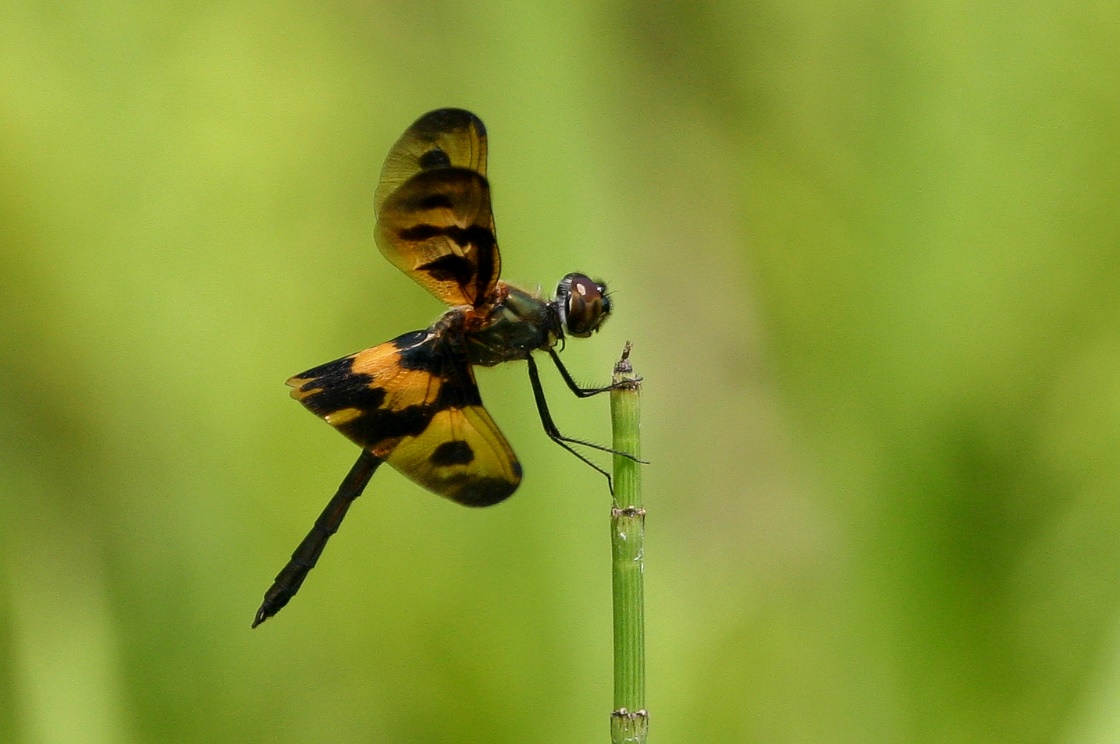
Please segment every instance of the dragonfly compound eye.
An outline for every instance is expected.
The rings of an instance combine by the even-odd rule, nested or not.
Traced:
[[[597,331],[611,311],[611,304],[604,285],[596,282],[582,274],[574,273],[566,276],[558,288],[557,295],[561,302],[565,332],[574,337],[587,337]]]

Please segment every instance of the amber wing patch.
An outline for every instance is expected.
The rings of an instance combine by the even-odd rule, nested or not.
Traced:
[[[441,336],[428,330],[406,334],[384,344],[320,366],[289,379],[293,397],[360,446],[388,462],[407,477],[438,494],[465,505],[484,506],[499,502],[513,493],[521,481],[521,468],[510,446],[484,408],[468,365],[457,360]]]

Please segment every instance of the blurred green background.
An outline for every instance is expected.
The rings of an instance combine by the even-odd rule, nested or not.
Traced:
[[[608,279],[617,314],[596,339],[570,344],[564,359],[581,382],[603,382],[627,338],[644,385],[649,694],[654,742],[1120,742],[1120,104],[1120,7],[1113,3],[513,3],[7,2],[0,2],[0,434],[0,740],[7,742],[606,742],[611,696],[608,500],[600,477],[549,442],[540,429],[523,363],[479,372],[484,397],[526,466],[521,491],[493,510],[467,510],[423,492],[389,469],[379,472],[297,599],[275,619],[249,632],[260,597],[354,460],[354,447],[287,397],[287,376],[430,323],[441,306],[386,262],[373,247],[372,197],[387,148],[419,114],[442,105],[471,108],[488,124],[495,205],[506,280],[549,290],[572,269]],[[606,400],[575,401],[547,369],[554,415],[567,434],[607,440]]]

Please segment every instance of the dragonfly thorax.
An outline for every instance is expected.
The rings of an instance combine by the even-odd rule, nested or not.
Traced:
[[[505,298],[490,311],[481,330],[466,331],[465,336],[468,358],[471,363],[483,366],[491,366],[505,362],[526,359],[533,351],[552,348],[563,335],[562,326],[554,303],[547,302],[538,296],[512,286],[504,285]]]

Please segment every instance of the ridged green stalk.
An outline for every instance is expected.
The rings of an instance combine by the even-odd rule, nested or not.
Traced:
[[[614,648],[614,709],[610,718],[612,744],[642,744],[647,741],[648,713],[645,704],[645,666],[643,552],[645,511],[641,499],[641,464],[617,454],[613,458],[614,498],[611,511]],[[640,456],[640,378],[634,373],[629,358],[630,347],[628,343],[614,371],[613,383],[619,385],[610,392],[614,450]]]

